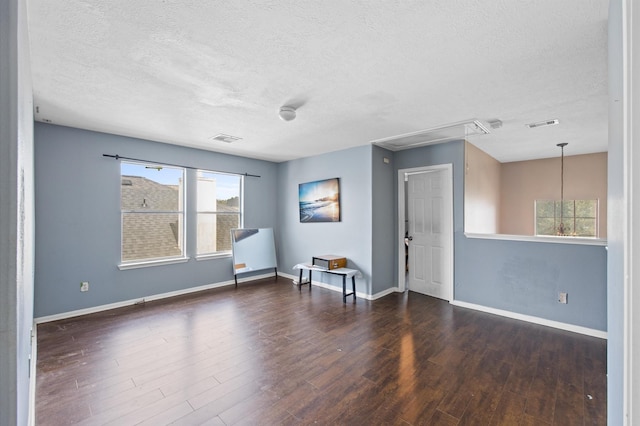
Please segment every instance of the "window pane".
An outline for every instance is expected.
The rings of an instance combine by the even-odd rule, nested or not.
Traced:
[[[576,235],[586,237],[596,237],[596,222],[595,218],[576,218]]]
[[[554,218],[544,218],[538,217],[536,223],[536,231],[537,235],[556,235],[555,221]]]
[[[230,229],[242,227],[241,209],[242,205],[242,189],[243,177],[238,175],[232,175],[199,170],[197,176],[197,255],[203,255],[231,251]]]
[[[564,202],[564,206],[562,214],[562,217],[567,218],[572,218],[574,215],[574,208],[575,204],[573,200],[565,200]],[[560,202],[558,202],[559,206]]]
[[[220,174],[202,171],[198,171],[198,187],[197,208],[198,212],[203,212],[207,211],[212,212],[216,211],[225,212],[240,212],[240,206],[241,176],[236,175]]]
[[[555,205],[554,201],[538,200],[536,203],[536,216],[539,217],[553,218],[555,213]]]
[[[562,222],[564,230],[564,236],[573,236],[574,230],[573,231],[574,225],[574,219],[571,217],[564,217]],[[558,223],[556,233],[553,235],[560,235],[559,232],[560,221],[558,217]]]
[[[576,217],[585,218],[595,218],[597,209],[597,200],[576,200]]]
[[[125,211],[182,211],[182,194],[183,170],[177,168],[127,163],[123,162],[121,166],[121,209]]]
[[[121,262],[131,262],[184,256],[184,217],[183,213],[184,195],[184,169],[180,168],[148,164],[121,162],[121,183],[122,237]]]
[[[227,251],[231,251],[230,229],[240,228],[240,214],[234,214],[198,213],[197,217],[198,227],[197,251],[199,255]]]
[[[183,215],[179,213],[123,213],[122,218],[122,261],[146,260],[170,257],[178,257],[183,255],[182,245],[183,237]]]

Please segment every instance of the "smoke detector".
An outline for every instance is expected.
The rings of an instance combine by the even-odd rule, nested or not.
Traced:
[[[291,121],[296,118],[296,109],[292,107],[288,106],[282,106],[279,111],[279,117],[284,121]]]

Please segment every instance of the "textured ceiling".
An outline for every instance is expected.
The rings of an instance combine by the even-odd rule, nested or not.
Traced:
[[[280,162],[360,145],[379,139],[470,119],[500,119],[504,125],[488,135],[469,136],[468,140],[503,162],[557,156],[559,142],[569,142],[565,155],[607,151],[607,0],[421,0],[332,0],[320,1],[296,0],[112,0],[28,0],[36,120]],[[289,123],[279,119],[277,112],[284,104],[298,106],[297,118]],[[524,124],[557,118],[561,124],[529,130]],[[244,138],[231,144],[209,140],[219,132]]]

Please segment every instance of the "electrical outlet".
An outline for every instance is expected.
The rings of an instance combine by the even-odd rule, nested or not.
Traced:
[[[81,282],[80,286],[80,290],[81,292],[85,292],[89,291],[89,282],[87,281],[83,282]]]
[[[560,292],[558,298],[558,302],[562,304],[567,304],[568,302],[568,293],[562,292]]]

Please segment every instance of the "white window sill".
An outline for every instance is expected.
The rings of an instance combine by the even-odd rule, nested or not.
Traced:
[[[217,259],[222,258],[228,258],[232,257],[232,253],[230,252],[225,252],[223,253],[216,253],[200,255],[196,256],[196,260],[198,261],[205,260]]]
[[[135,269],[140,268],[156,266],[172,264],[185,263],[189,261],[189,257],[180,257],[182,258],[161,259],[157,260],[137,262],[123,263],[119,264],[118,267],[121,270]]]
[[[573,237],[540,236],[513,235],[503,234],[487,234],[465,233],[466,238],[481,239],[486,239],[530,242],[547,243],[568,244],[581,245],[604,246],[608,245],[606,239],[593,238]]]

